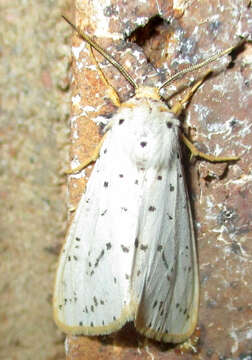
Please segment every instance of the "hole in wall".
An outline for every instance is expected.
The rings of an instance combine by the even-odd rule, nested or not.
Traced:
[[[164,20],[161,16],[158,15],[151,18],[145,26],[140,26],[130,34],[127,38],[128,41],[135,43],[142,48],[149,62],[155,66],[159,68],[166,59],[167,55],[163,50],[172,34],[174,30],[168,21]]]

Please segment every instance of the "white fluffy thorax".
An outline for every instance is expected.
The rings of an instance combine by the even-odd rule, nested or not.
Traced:
[[[180,123],[173,113],[169,109],[167,105],[157,98],[152,96],[152,89],[154,95],[157,94],[157,89],[148,87],[143,87],[141,92],[138,91],[134,97],[125,103],[122,104],[112,119],[112,129],[114,141],[118,141],[118,147],[128,154],[130,159],[140,168],[147,168],[151,167],[155,168],[168,167],[171,159],[178,150],[178,130]]]

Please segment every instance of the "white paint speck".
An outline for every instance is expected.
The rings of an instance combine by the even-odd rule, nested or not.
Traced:
[[[79,105],[81,98],[79,94],[77,94],[77,95],[72,97],[72,104],[75,105]]]
[[[80,46],[76,47],[75,48],[73,45],[72,50],[73,55],[78,61],[80,53],[82,52],[86,45],[84,41],[80,43]]]

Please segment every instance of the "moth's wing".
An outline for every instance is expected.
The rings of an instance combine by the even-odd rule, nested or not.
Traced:
[[[139,301],[135,324],[138,331],[149,337],[160,341],[177,343],[186,340],[193,332],[197,322],[199,295],[198,273],[197,258],[193,225],[190,206],[181,165],[180,154],[175,153],[171,161],[169,170],[163,169],[156,173],[147,172],[144,184],[144,202],[139,230],[139,241],[137,257],[135,262],[133,287]]]
[[[139,187],[136,181],[138,175],[130,160],[120,145],[123,139],[112,129],[107,135],[102,148],[100,156],[96,163],[88,183],[86,191],[82,197],[79,204],[60,257],[56,278],[54,297],[54,318],[59,327],[67,333],[93,335],[110,333],[121,328],[124,323],[134,317],[135,309],[131,302],[130,281],[134,251],[134,241],[137,231],[137,210],[129,212],[128,208],[137,209],[139,201]]]

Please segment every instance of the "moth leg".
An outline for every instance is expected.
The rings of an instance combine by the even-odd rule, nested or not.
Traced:
[[[192,156],[199,157],[206,160],[210,162],[219,162],[236,161],[240,159],[240,158],[235,156],[233,157],[225,157],[209,155],[202,152],[198,150],[184,134],[182,134],[182,139],[185,144],[189,149],[191,152]]]
[[[102,147],[106,134],[105,134],[98,144],[94,150],[92,155],[87,158],[84,162],[75,168],[73,169],[66,170],[65,169],[64,174],[71,174],[79,172],[89,165],[97,160],[99,156],[101,147]]]
[[[108,89],[109,96],[111,100],[115,106],[120,107],[121,103],[118,95],[116,91],[113,87],[109,82],[101,69],[97,61],[93,52],[93,49],[91,45],[89,45],[89,48],[91,56],[93,59],[95,63],[97,71],[102,80],[107,87]]]
[[[208,70],[203,76],[189,91],[182,100],[175,103],[171,109],[171,110],[175,115],[179,116],[182,112],[184,108],[184,106],[190,99],[199,87],[207,77],[212,71],[210,70]]]

